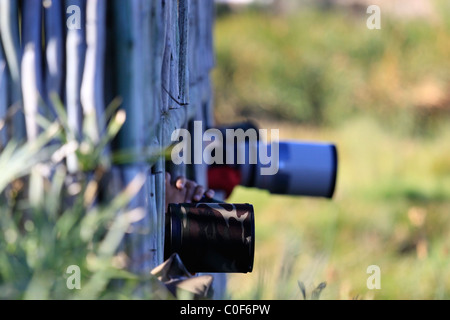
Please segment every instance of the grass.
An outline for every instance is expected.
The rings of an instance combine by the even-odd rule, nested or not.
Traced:
[[[236,188],[229,202],[249,202],[254,204],[256,216],[256,254],[253,274],[229,276],[228,296],[234,299],[297,299],[312,298],[314,290],[322,283],[326,283],[319,297],[323,299],[450,299],[450,293],[450,133],[448,125],[450,110],[448,90],[450,86],[450,38],[448,2],[435,0],[437,16],[434,20],[419,19],[403,20],[382,14],[382,30],[368,30],[365,26],[367,14],[342,11],[322,11],[310,7],[285,15],[274,15],[265,11],[251,10],[220,16],[216,27],[217,67],[214,73],[217,109],[216,120],[220,123],[251,119],[264,128],[278,128],[282,139],[329,141],[336,143],[339,151],[339,171],[335,197],[331,200],[271,195],[263,190]],[[381,273],[381,289],[370,290],[367,286],[367,268],[372,265],[379,265]]]

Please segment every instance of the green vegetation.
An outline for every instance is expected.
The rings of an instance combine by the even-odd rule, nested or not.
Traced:
[[[300,299],[314,297],[313,291],[323,282],[327,283],[320,295],[320,299],[450,299],[450,129],[448,125],[450,109],[450,36],[448,4],[441,1],[436,20],[402,20],[383,16],[382,30],[368,30],[365,26],[367,15],[338,11],[324,11],[305,9],[287,16],[277,16],[255,10],[221,16],[217,22],[216,44],[218,60],[214,80],[216,84],[217,118],[219,122],[229,122],[249,118],[257,121],[262,128],[280,128],[281,139],[320,140],[335,142],[339,149],[340,163],[336,194],[333,200],[270,195],[264,191],[242,188],[236,188],[229,202],[251,202],[255,205],[257,239],[254,272],[250,275],[230,275],[228,293],[231,298],[256,299]],[[378,265],[381,270],[381,290],[369,290],[366,284],[369,265]]]
[[[141,219],[143,215],[139,210],[127,210],[127,205],[143,185],[143,178],[138,176],[126,188],[114,190],[118,193],[99,202],[100,194],[105,192],[101,187],[110,166],[110,161],[103,149],[117,133],[126,119],[122,110],[110,118],[107,131],[99,143],[94,143],[89,135],[96,123],[88,117],[83,127],[85,133],[81,142],[76,140],[67,123],[67,116],[62,106],[55,100],[60,119],[51,124],[44,119],[39,119],[45,131],[36,141],[26,143],[20,146],[12,140],[0,154],[0,169],[2,173],[0,180],[0,299],[58,299],[126,299],[152,297],[168,297],[165,290],[158,292],[158,284],[150,274],[142,277],[126,271],[126,257],[120,248],[122,239],[132,223]],[[69,173],[65,162],[67,158],[74,160],[80,170]],[[118,105],[114,102],[108,110],[112,114]],[[70,266],[78,267],[80,278],[76,279],[77,273]],[[73,289],[77,282],[81,285],[80,290]]]
[[[367,14],[341,11],[322,11],[311,9],[304,9],[288,16],[276,16],[266,12],[250,11],[221,17],[216,24],[217,67],[215,73],[217,112],[218,120],[251,117],[294,121],[298,123],[306,123],[336,125],[356,114],[372,114],[395,126],[400,123],[403,131],[421,133],[434,125],[431,118],[449,103],[448,88],[450,81],[450,28],[446,24],[450,9],[441,11],[442,15],[430,22],[425,20],[404,20],[383,16],[382,30],[370,30],[366,28]]]

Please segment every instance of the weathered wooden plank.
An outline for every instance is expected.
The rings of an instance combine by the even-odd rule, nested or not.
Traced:
[[[152,143],[153,139],[158,131],[158,124],[160,120],[162,107],[162,69],[164,53],[164,44],[166,35],[165,32],[165,10],[163,6],[163,1],[152,1],[151,14],[151,20],[149,40],[150,49],[149,56],[147,57],[151,69],[149,74],[152,90],[152,100],[147,100],[147,105],[148,111],[153,119],[149,119],[152,123],[147,132],[146,141]]]
[[[156,211],[154,197],[155,192],[154,185],[154,179],[151,175],[150,166],[144,165],[121,166],[121,172],[124,185],[126,186],[134,180],[140,174],[145,180],[145,184],[131,201],[128,207],[129,210],[138,209],[145,209],[143,218],[139,221],[132,224],[131,228],[131,232],[126,235],[124,240],[124,244],[130,263],[128,269],[132,272],[139,275],[148,275],[155,265],[155,253],[157,250],[157,242],[154,231],[151,227],[156,224],[153,220],[155,216],[149,213]],[[150,198],[153,193],[153,199]]]
[[[1,121],[5,121],[6,116],[8,107],[8,102],[9,94],[8,89],[9,83],[7,65],[6,59],[4,54],[2,42],[0,40],[0,117]],[[5,122],[2,122],[0,130],[0,145],[1,151],[4,147],[8,141],[6,126]],[[0,31],[1,34],[1,28]]]
[[[21,56],[19,31],[18,14],[18,0],[0,0],[0,22],[1,36],[12,79],[18,86],[20,83],[20,62]]]
[[[33,0],[24,0],[22,4],[22,30],[23,52],[21,64],[21,82],[27,134],[28,140],[35,140],[41,130],[36,121],[36,116],[43,112],[42,99],[44,91],[42,63],[42,39],[41,35],[42,19],[42,2]]]
[[[81,103],[81,86],[85,61],[86,51],[86,30],[85,26],[86,16],[86,0],[65,0],[66,15],[76,14],[69,9],[74,7],[80,9],[81,28],[68,28],[66,38],[66,70],[65,93],[65,102],[68,120],[68,125],[76,140],[80,139],[82,132],[82,123],[83,115]],[[78,171],[78,164],[75,154],[70,154],[67,158],[67,165],[69,173],[74,173]]]
[[[205,63],[206,71],[209,74],[212,69],[214,68],[216,63],[214,45],[214,38],[215,16],[215,5],[214,0],[207,0],[205,4],[205,16],[206,24],[205,29],[206,35],[205,33],[206,50],[207,58]]]
[[[145,135],[144,133],[146,129],[143,115],[144,113],[144,103],[142,99],[142,73],[137,71],[142,69],[142,46],[139,35],[140,28],[138,19],[133,19],[139,14],[139,2],[135,0],[128,1],[114,0],[112,2],[114,14],[114,31],[116,35],[115,46],[116,64],[115,62],[117,94],[122,98],[122,108],[126,111],[127,119],[121,131],[118,136],[118,143],[117,147],[121,150],[127,150],[131,153],[138,155],[142,153],[145,146]]]
[[[63,18],[63,2],[60,0],[44,1],[45,33],[45,87],[46,91],[45,98],[45,102],[50,108],[51,115],[56,115],[51,98],[52,94],[56,94],[62,102],[63,77],[64,45]]]
[[[8,107],[15,106],[21,108],[22,106],[22,98],[20,74],[20,63],[22,54],[20,41],[18,11],[18,1],[14,0],[0,0],[0,20],[1,38],[8,66],[9,74],[11,79],[9,93],[10,91]],[[9,138],[13,138],[17,141],[22,141],[26,138],[25,120],[23,112],[16,112],[11,121],[11,128],[9,128]]]
[[[206,71],[205,80],[206,78],[205,87],[205,93],[203,109],[204,118],[206,122],[208,127],[214,126],[214,92],[211,77],[211,70],[215,67],[216,63],[214,43],[215,12],[215,5],[213,0],[208,0],[206,4],[207,7],[206,12],[206,46],[207,58],[205,64],[206,68],[205,73]]]
[[[189,11],[189,26],[188,35],[189,39],[188,50],[188,57],[189,79],[191,88],[195,85],[199,78],[200,77],[198,68],[197,67],[199,59],[197,58],[201,49],[199,46],[199,5],[200,7],[199,0],[190,0]],[[191,94],[191,99],[195,96]]]
[[[132,118],[129,124],[136,127],[134,130],[136,134],[135,137],[136,138],[135,145],[141,153],[146,146],[145,143],[145,130],[147,129],[145,121],[146,114],[144,96],[145,98],[144,91],[144,56],[143,31],[141,12],[144,0],[131,0],[131,34],[130,32],[131,40],[130,46],[131,52],[130,59],[131,74],[130,79],[130,103],[131,101],[130,109],[132,109]]]
[[[156,123],[158,122],[160,113],[159,102],[156,101],[155,95],[159,94],[154,85],[154,73],[156,53],[153,47],[152,34],[153,36],[153,26],[158,17],[152,15],[156,12],[153,11],[155,4],[159,1],[143,1],[139,4],[141,5],[140,14],[142,21],[140,25],[140,30],[142,46],[142,90],[144,126],[147,128],[144,134],[145,145],[149,145],[156,133]]]
[[[188,63],[189,23],[189,0],[179,0],[178,12],[179,22],[178,21],[179,37],[179,79],[179,100],[182,105],[187,105],[189,102],[189,70]]]
[[[146,181],[145,188],[132,200],[131,208],[137,207],[144,208],[146,214],[142,220],[133,224],[133,232],[127,235],[124,241],[130,260],[129,270],[138,274],[148,274],[155,266],[161,262],[163,250],[158,217],[156,199],[163,191],[155,188],[156,176],[150,173],[149,164],[143,164],[142,155],[148,148],[152,148],[147,130],[152,130],[154,139],[157,131],[150,128],[159,121],[160,112],[160,89],[155,86],[157,79],[152,75],[145,73],[154,71],[154,67],[158,62],[151,62],[151,56],[157,57],[162,54],[157,47],[151,48],[151,39],[146,38],[160,27],[158,23],[158,17],[152,16],[152,12],[157,14],[159,7],[150,5],[146,0],[133,0],[126,3],[122,1],[113,2],[115,32],[117,36],[115,40],[116,48],[116,60],[117,88],[117,92],[122,98],[122,106],[127,114],[127,119],[118,139],[117,149],[135,154],[134,163],[120,167],[125,183],[133,179],[133,175],[146,174]],[[159,150],[160,145],[156,144],[153,148]],[[161,75],[161,69],[158,70],[157,74]],[[159,19],[160,24],[164,21]]]
[[[164,25],[165,31],[164,48],[164,52],[162,68],[161,75],[161,85],[163,90],[162,95],[162,112],[167,112],[171,107],[175,109],[174,103],[177,95],[173,95],[174,93],[171,86],[172,81],[171,80],[173,60],[174,59],[172,47],[173,47],[174,28],[172,25],[173,21],[173,16],[174,10],[172,9],[173,5],[173,0],[163,1],[164,7]]]
[[[155,202],[155,210],[149,214],[153,216],[155,224],[153,226],[153,230],[156,242],[156,248],[154,260],[155,267],[163,262],[164,258],[165,222],[165,170],[166,172],[163,143],[165,132],[165,124],[163,120],[166,117],[162,110],[168,108],[163,106],[163,96],[167,97],[167,93],[162,90],[162,79],[163,65],[165,50],[166,29],[164,20],[165,14],[164,1],[154,1],[152,9],[153,17],[150,36],[152,49],[150,56],[153,61],[152,66],[152,78],[153,98],[151,108],[154,113],[155,120],[154,124],[155,130],[153,134],[153,138],[150,136],[148,141],[152,141],[154,147],[160,155],[154,164],[152,172],[154,177],[155,187],[154,191],[150,200]]]
[[[193,120],[201,106],[202,90],[201,84],[204,77],[203,70],[205,69],[202,67],[205,62],[203,49],[204,50],[202,38],[202,32],[201,28],[203,24],[201,20],[203,7],[205,5],[205,1],[195,0],[190,0],[189,21],[189,30],[188,59],[189,77],[190,97],[189,101],[190,105],[188,112],[188,118]]]
[[[199,79],[196,80],[200,81],[203,80],[208,71],[208,55],[207,48],[208,50],[207,43],[207,25],[208,21],[207,16],[207,6],[208,0],[205,0],[198,8],[198,30],[199,34],[198,41],[198,46],[199,50],[197,52],[197,66],[199,74]]]
[[[81,101],[83,109],[83,114],[85,118],[91,120],[90,124],[86,125],[84,129],[93,142],[99,142],[100,136],[105,130],[105,124],[104,113],[105,109],[104,96],[104,77],[106,38],[106,0],[91,0],[87,1],[86,16],[86,40],[87,46],[84,71],[81,87]]]
[[[162,127],[163,133],[162,137],[162,141],[160,141],[162,148],[166,148],[172,145],[171,137],[174,130],[179,129],[185,127],[187,119],[187,108],[180,108],[182,109],[169,110],[161,120],[157,126]]]
[[[166,44],[168,50],[170,54],[169,63],[170,74],[169,79],[170,84],[168,89],[170,94],[169,105],[169,109],[178,109],[184,105],[180,102],[180,98],[179,73],[179,54],[180,50],[179,45],[179,33],[178,26],[179,28],[178,9],[178,0],[170,0],[169,3],[171,3],[170,12],[170,20],[168,20],[168,26],[167,26],[170,37],[168,39]]]
[[[156,215],[156,224],[153,229],[157,242],[157,247],[155,263],[155,267],[163,262],[164,256],[165,225],[165,214],[166,210],[165,193],[166,193],[165,186],[165,174],[166,172],[165,157],[163,156],[164,150],[160,142],[164,140],[164,125],[159,127],[158,135],[155,138],[155,143],[156,143],[160,153],[161,154],[153,168],[153,173],[155,177],[155,192],[154,192],[156,204],[155,212],[153,212],[153,215]]]

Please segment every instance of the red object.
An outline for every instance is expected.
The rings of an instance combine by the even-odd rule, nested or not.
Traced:
[[[240,184],[241,180],[241,172],[237,169],[224,165],[225,166],[209,167],[208,170],[208,185],[210,189],[217,190],[223,190],[226,194],[227,199],[231,194],[235,187]]]

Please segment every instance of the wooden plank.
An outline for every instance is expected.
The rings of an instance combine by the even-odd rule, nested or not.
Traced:
[[[179,45],[179,67],[178,65],[179,73],[179,100],[182,105],[187,105],[189,102],[189,69],[188,65],[189,23],[189,0],[179,0],[178,13]]]
[[[86,45],[85,24],[82,23],[82,27],[79,29],[70,29],[67,31],[66,44],[66,81],[65,90],[67,114],[68,114],[69,127],[72,129],[78,139],[81,135],[82,121],[82,111],[80,93],[83,74],[86,51]],[[82,22],[85,21],[86,4],[86,0],[66,0],[66,8],[73,6],[80,8]]]
[[[181,108],[183,109],[169,110],[161,120],[157,126],[162,127],[163,134],[162,135],[161,147],[165,149],[173,144],[171,140],[172,133],[177,129],[184,128],[187,121],[187,108]]]
[[[164,46],[166,34],[165,33],[165,10],[163,5],[163,1],[157,0],[159,1],[152,1],[150,33],[149,37],[150,43],[149,42],[150,49],[149,56],[145,58],[151,67],[150,74],[149,72],[151,86],[152,96],[151,100],[148,100],[148,107],[150,115],[154,119],[150,119],[151,123],[147,131],[146,141],[152,143],[154,138],[157,134],[158,130],[158,126],[163,108],[162,95],[163,95],[162,86],[162,69],[164,53]]]
[[[42,97],[44,96],[42,61],[42,39],[41,35],[42,17],[42,2],[33,0],[24,0],[22,4],[22,29],[23,53],[21,63],[21,82],[26,123],[27,137],[30,141],[35,140],[41,131],[36,121],[36,116],[43,113]]]
[[[141,11],[144,0],[131,0],[131,13],[130,17],[131,21],[130,44],[130,61],[129,61],[131,69],[130,79],[130,85],[129,89],[131,94],[130,99],[131,104],[128,108],[132,110],[132,117],[130,123],[130,125],[134,127],[134,136],[136,140],[133,143],[139,152],[146,148],[144,131],[147,129],[145,121],[145,113],[146,115],[144,96],[144,75],[143,71],[144,65],[144,60],[143,33]]]
[[[136,155],[132,163],[120,167],[125,184],[130,181],[138,174],[146,174],[145,188],[133,199],[130,208],[144,208],[146,214],[142,220],[133,224],[133,233],[128,234],[123,242],[130,259],[129,269],[137,274],[148,275],[151,269],[161,262],[161,256],[163,249],[158,235],[160,231],[156,203],[157,194],[162,194],[163,190],[155,190],[156,178],[150,171],[150,165],[144,163],[140,155],[147,149],[153,147],[150,143],[150,138],[146,132],[152,124],[159,120],[152,119],[152,114],[159,119],[160,112],[158,94],[155,88],[155,78],[145,74],[154,68],[151,63],[146,67],[145,63],[151,62],[151,55],[156,56],[160,54],[156,48],[152,51],[151,44],[151,39],[146,39],[158,25],[158,18],[152,19],[152,8],[156,14],[158,7],[151,7],[146,0],[133,0],[125,2],[119,1],[113,2],[116,53],[116,60],[117,92],[122,98],[122,106],[127,114],[127,120],[119,135],[117,146],[118,150],[129,152]],[[154,149],[160,148],[157,143]],[[160,75],[161,71],[154,71]]]
[[[170,54],[169,61],[169,80],[170,86],[166,89],[168,89],[170,93],[169,97],[169,109],[177,109],[182,107],[183,105],[180,100],[180,96],[179,75],[179,51],[178,14],[178,0],[170,0],[167,2],[171,4],[170,9],[170,18],[167,20],[168,24],[168,32],[169,36],[166,44],[168,50]]]
[[[156,216],[156,224],[153,229],[157,242],[155,260],[155,267],[163,262],[164,258],[165,223],[166,202],[165,201],[165,176],[166,170],[165,157],[163,156],[164,150],[161,143],[164,139],[164,125],[159,127],[158,135],[154,138],[161,155],[154,166],[153,174],[155,178],[155,189],[154,193],[156,206],[153,215]]]
[[[91,122],[85,126],[85,132],[95,144],[97,143],[105,129],[105,124],[104,113],[105,109],[104,96],[104,77],[106,38],[106,0],[87,0],[86,17],[86,40],[87,46],[84,71],[81,87],[81,101],[83,109],[83,117]]]
[[[124,186],[126,186],[139,175],[145,176],[146,180],[144,187],[140,189],[136,196],[132,199],[128,207],[129,210],[140,208],[145,208],[145,215],[141,220],[132,224],[131,232],[126,235],[124,241],[124,245],[130,262],[128,269],[132,272],[139,275],[148,275],[156,264],[155,254],[158,250],[157,245],[156,233],[152,228],[156,223],[155,215],[150,214],[156,210],[154,197],[155,191],[154,187],[155,183],[150,171],[150,166],[142,165],[132,165],[130,166],[121,166],[121,172]]]
[[[160,113],[160,107],[159,102],[155,96],[160,95],[160,91],[154,86],[155,59],[157,59],[157,55],[152,37],[154,33],[153,27],[159,18],[153,14],[157,13],[154,11],[155,5],[158,1],[142,1],[140,4],[140,16],[142,20],[140,24],[140,40],[142,43],[142,90],[144,126],[147,128],[144,134],[144,141],[145,145],[150,145],[152,138],[157,135],[156,129],[156,125],[159,119]]]
[[[189,78],[190,84],[190,88],[194,87],[200,76],[198,68],[197,67],[199,59],[198,58],[198,51],[202,49],[199,46],[199,6],[200,8],[199,0],[190,0],[189,11],[189,26],[188,35],[189,39],[188,50]],[[193,96],[191,93],[191,97]]]
[[[14,0],[0,0],[0,20],[1,38],[11,80],[10,85],[9,107],[15,107],[22,108],[22,98],[20,74],[20,63],[22,54],[20,41],[18,11],[18,1]],[[26,138],[25,119],[23,112],[16,112],[12,118],[11,125],[9,129],[9,138],[13,138],[17,141],[22,141]]]
[[[85,61],[86,51],[86,29],[85,25],[86,17],[86,0],[66,0],[65,5],[66,9],[74,6],[80,9],[81,29],[72,28],[67,30],[66,43],[66,63],[65,102],[68,120],[68,125],[76,140],[80,140],[82,132],[82,123],[83,115],[81,101],[81,86]],[[76,155],[72,154],[67,156],[67,165],[69,173],[75,173],[79,170]],[[75,14],[69,10],[68,15]]]
[[[1,36],[12,79],[20,87],[20,63],[21,57],[19,28],[18,17],[18,0],[0,0],[0,22]]]
[[[207,57],[205,62],[206,72],[209,74],[211,70],[215,67],[216,61],[215,61],[214,38],[215,16],[215,5],[214,0],[206,0],[205,3],[205,18],[206,22],[205,31],[205,41]]]
[[[46,88],[45,101],[50,108],[50,115],[56,116],[55,109],[52,102],[51,97],[54,94],[58,96],[61,101],[63,96],[63,77],[64,45],[63,18],[63,2],[60,0],[44,1],[45,31],[45,90]]]
[[[161,76],[161,86],[163,90],[162,95],[162,101],[161,110],[163,113],[168,111],[170,108],[171,100],[176,100],[171,91],[171,60],[173,57],[172,53],[173,29],[171,25],[173,20],[172,16],[173,12],[172,8],[173,0],[163,1],[164,5],[164,30],[165,35],[164,44],[164,53],[162,65]]]
[[[1,122],[0,133],[0,150],[3,150],[8,141],[5,119],[7,114],[9,94],[8,90],[9,84],[9,79],[7,67],[7,62],[4,54],[2,42],[0,40],[0,118]]]
[[[127,119],[121,131],[118,136],[117,146],[119,150],[126,150],[131,153],[137,155],[142,154],[145,148],[145,138],[144,103],[142,99],[142,65],[142,45],[139,35],[140,30],[138,18],[133,18],[139,16],[139,2],[136,0],[127,1],[116,0],[112,1],[114,15],[114,33],[116,34],[115,47],[116,62],[114,67],[116,68],[117,93],[121,98],[123,103],[122,108],[126,111]]]

